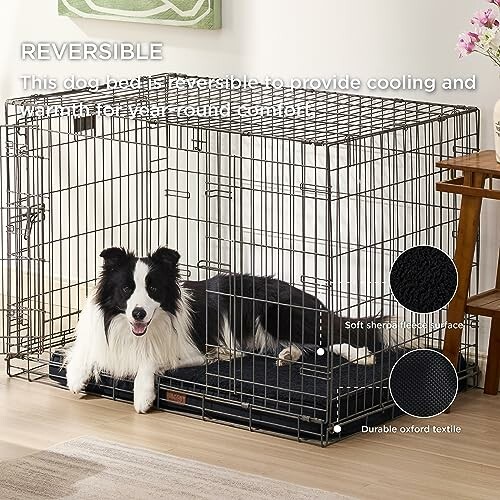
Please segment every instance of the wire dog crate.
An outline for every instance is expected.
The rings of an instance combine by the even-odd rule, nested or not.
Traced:
[[[220,273],[274,276],[321,300],[326,308],[344,318],[391,315],[407,323],[406,343],[388,348],[378,347],[375,366],[355,364],[315,347],[329,344],[329,332],[296,363],[279,368],[273,352],[243,352],[231,358],[158,376],[157,407],[327,444],[344,436],[352,426],[397,415],[387,387],[391,367],[407,346],[442,347],[444,310],[424,317],[434,325],[426,329],[423,317],[401,309],[391,295],[388,278],[392,263],[403,250],[419,244],[433,245],[453,254],[458,217],[456,196],[435,192],[435,183],[450,174],[434,167],[437,161],[479,150],[479,112],[475,108],[299,89],[237,86],[228,81],[174,74],[163,74],[134,80],[116,89],[84,90],[12,99],[6,103],[6,125],[1,128],[1,195],[3,323],[2,342],[9,374],[52,383],[60,368],[59,350],[72,342],[80,310],[100,271],[100,250],[120,245],[143,256],[163,244],[180,252],[182,279],[203,280]],[[464,379],[477,373],[477,320],[469,317],[461,348],[465,363],[459,375]],[[118,399],[131,399],[131,383],[105,378],[87,389]]]

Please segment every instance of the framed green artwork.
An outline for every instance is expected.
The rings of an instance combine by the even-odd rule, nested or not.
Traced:
[[[221,25],[221,0],[59,0],[59,15],[84,18],[111,20],[168,25],[204,29],[219,29]]]

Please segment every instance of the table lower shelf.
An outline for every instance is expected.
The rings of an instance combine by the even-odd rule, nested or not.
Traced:
[[[468,299],[466,308],[466,312],[470,314],[479,315],[493,318],[494,317],[500,317],[500,289],[495,288],[474,296]]]

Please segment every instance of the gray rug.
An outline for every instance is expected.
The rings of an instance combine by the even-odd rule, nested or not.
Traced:
[[[90,438],[79,438],[55,446],[47,450],[25,457],[0,464],[0,500],[64,499],[131,499],[135,500],[150,499],[217,499],[246,500],[271,498],[292,500],[331,499],[341,499],[346,497],[324,491],[297,486],[289,483],[241,473],[234,471],[143,449],[132,448],[116,443]]]

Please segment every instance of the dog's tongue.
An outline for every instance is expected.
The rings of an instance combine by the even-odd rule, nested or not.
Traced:
[[[147,328],[147,323],[141,323],[137,322],[132,324],[132,330],[135,335],[143,335],[145,332]]]

